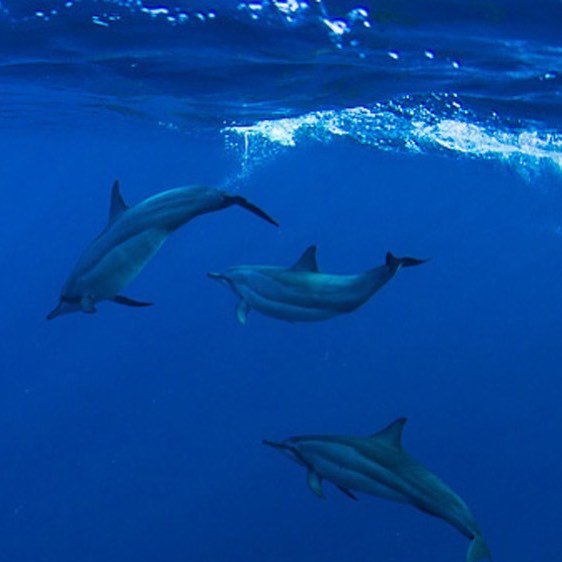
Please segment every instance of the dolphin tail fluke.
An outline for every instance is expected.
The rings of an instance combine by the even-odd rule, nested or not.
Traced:
[[[420,265],[427,262],[427,259],[420,259],[409,257],[403,257],[399,258],[395,256],[390,252],[387,252],[386,257],[386,266],[395,271],[396,271],[402,267],[410,267]]]
[[[279,223],[261,209],[255,205],[251,203],[243,197],[235,195],[228,195],[227,198],[229,203],[233,205],[238,205],[258,216],[273,225],[279,226]]]
[[[467,562],[479,562],[483,560],[492,560],[491,553],[485,541],[481,535],[476,535],[472,540],[469,547],[467,554]]]
[[[51,320],[57,317],[61,312],[65,304],[61,302],[50,312],[49,313],[46,317],[47,320]]]
[[[121,295],[117,295],[112,299],[115,303],[127,306],[136,307],[143,307],[152,306],[153,303],[140,301]]]

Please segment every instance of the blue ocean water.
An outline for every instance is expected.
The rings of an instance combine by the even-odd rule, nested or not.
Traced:
[[[497,561],[551,561],[560,560],[561,358],[562,136],[560,2],[434,2],[259,1],[254,2],[28,1],[0,1],[0,166],[4,188],[0,252],[3,304],[0,338],[1,384],[0,560],[12,562],[120,561],[440,561],[464,560],[468,541],[451,527],[412,508],[365,496],[355,503],[327,484],[325,502],[309,493],[304,472],[261,445],[261,439],[308,433],[371,434],[399,416],[408,416],[404,447],[459,492],[473,510]],[[174,234],[126,293],[156,305],[136,310],[103,302],[95,315],[75,314],[45,322],[74,260],[106,224],[111,184],[117,177],[130,204],[170,187],[201,183],[243,194],[280,220],[279,230],[237,208],[199,217]],[[383,263],[386,252],[432,258],[425,266],[404,270],[359,311],[323,323],[290,325],[251,312],[245,328],[236,322],[234,297],[205,275],[238,263],[291,264],[312,243],[318,244],[320,268],[332,272],[359,272]]]

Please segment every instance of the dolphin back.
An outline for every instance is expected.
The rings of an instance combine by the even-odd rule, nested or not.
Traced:
[[[485,541],[481,535],[477,534],[472,540],[469,547],[467,554],[467,562],[478,562],[484,560],[492,560],[491,553]]]

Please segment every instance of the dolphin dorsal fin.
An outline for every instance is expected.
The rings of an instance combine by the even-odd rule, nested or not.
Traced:
[[[398,449],[402,449],[402,436],[405,424],[408,418],[400,417],[385,428],[373,434],[370,438],[379,442],[383,442],[387,445]]]
[[[294,265],[290,269],[291,271],[314,272],[320,272],[317,264],[316,255],[317,248],[316,245],[311,245],[313,246],[308,247]]]
[[[112,223],[125,211],[129,208],[127,204],[124,201],[120,192],[120,187],[119,182],[117,179],[112,186],[109,215],[108,224]]]

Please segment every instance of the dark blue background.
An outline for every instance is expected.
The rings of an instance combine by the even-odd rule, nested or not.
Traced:
[[[219,137],[196,137],[110,119],[77,123],[76,129],[14,131],[0,137],[0,167],[3,189],[0,254],[2,307],[0,330],[0,558],[11,562],[168,561],[442,561],[463,560],[469,542],[446,524],[409,508],[366,497],[355,503],[327,485],[328,501],[318,501],[307,489],[303,471],[261,445],[260,440],[310,432],[369,434],[401,415],[409,417],[404,446],[453,487],[471,506],[498,561],[554,561],[560,556],[561,362],[560,236],[555,232],[562,210],[558,178],[544,174],[529,181],[497,163],[381,153],[344,143],[304,146],[254,170],[239,190],[281,221],[278,231],[238,208],[200,217],[175,234],[125,294],[157,303],[144,311],[104,303],[93,317],[80,314],[44,321],[75,258],[105,224],[112,180],[120,178],[125,199],[131,204],[164,189],[197,182],[219,185],[238,169]],[[318,243],[320,267],[329,272],[356,272],[381,264],[386,251],[434,259],[428,265],[404,271],[356,314],[315,325],[289,325],[252,313],[245,329],[235,321],[235,297],[204,275],[239,263],[291,264],[310,243]]]

